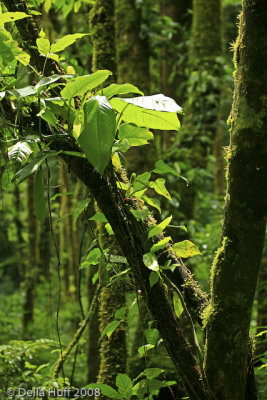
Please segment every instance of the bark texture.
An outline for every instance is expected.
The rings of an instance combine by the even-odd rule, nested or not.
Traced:
[[[91,39],[94,47],[92,63],[92,70],[95,71],[101,69],[107,69],[113,72],[113,77],[110,78],[110,81],[116,81],[116,62],[114,22],[114,0],[96,0],[90,12],[89,20],[90,24]]]
[[[115,0],[115,21],[116,43],[117,65],[118,79],[118,83],[124,83],[128,82],[133,84],[139,86],[144,93],[148,95],[149,89],[149,45],[147,39],[142,39],[140,36],[141,22],[141,16],[140,9],[137,9],[135,0]]]
[[[218,400],[232,399],[241,400],[245,398],[249,329],[252,307],[258,275],[263,246],[265,227],[264,215],[267,209],[267,178],[266,167],[267,105],[266,99],[267,87],[266,71],[267,55],[266,41],[267,31],[266,19],[267,13],[267,3],[260,0],[243,0],[243,7],[240,19],[239,34],[235,47],[235,60],[236,66],[234,99],[230,118],[231,126],[231,141],[228,154],[227,192],[225,206],[225,215],[221,243],[212,267],[212,276],[211,305],[207,317],[206,370],[210,384]]]
[[[181,130],[181,159],[187,164],[187,168],[196,170],[195,176],[198,177],[197,168],[206,169],[208,161],[208,156],[214,152],[214,147],[217,160],[215,175],[215,187],[221,188],[225,184],[221,181],[224,177],[223,172],[224,168],[223,164],[221,131],[219,125],[220,105],[222,65],[222,60],[218,57],[222,57],[221,0],[193,0],[193,19],[192,36],[190,52],[190,74],[187,93],[188,95],[185,107],[185,113],[184,124]],[[181,202],[180,209],[187,219],[194,218],[194,212],[196,192],[195,186],[197,179],[190,180],[190,186],[183,186],[181,193]],[[216,142],[214,146],[214,141],[216,137]]]

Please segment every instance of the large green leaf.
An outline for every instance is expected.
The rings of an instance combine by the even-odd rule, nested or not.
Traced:
[[[105,96],[108,98],[110,98],[116,95],[127,94],[133,93],[135,94],[139,94],[143,95],[143,92],[139,90],[136,86],[133,85],[128,83],[124,84],[116,84],[114,83],[109,86],[103,89],[96,93]]]
[[[127,139],[128,142],[130,146],[139,146],[147,144],[149,139],[150,140],[154,138],[154,137],[153,133],[146,128],[142,128],[126,123],[125,123],[120,126],[119,131],[118,137],[120,140]]]
[[[116,380],[116,385],[118,388],[119,393],[123,396],[124,399],[129,400],[131,399],[132,393],[132,389],[133,385],[132,381],[128,375],[124,373],[125,374],[121,374],[121,373],[117,375]]]
[[[89,34],[75,33],[77,34],[69,34],[60,39],[55,43],[51,45],[51,51],[52,53],[56,53],[62,51],[67,47],[76,42],[76,40]]]
[[[84,128],[78,139],[78,142],[90,163],[102,174],[110,159],[112,147],[114,140],[116,128],[116,119],[114,111],[107,100],[105,96],[97,96],[90,99],[84,106]]]
[[[99,70],[92,74],[78,77],[72,82],[67,84],[63,90],[61,91],[61,95],[63,98],[70,99],[78,95],[81,95],[95,88],[101,84],[112,74],[111,71],[105,70]]]
[[[134,124],[140,127],[163,130],[179,130],[180,126],[180,123],[178,118],[176,112],[165,112],[142,107],[141,104],[144,106],[146,103],[144,102],[139,105],[130,102],[129,100],[135,100],[131,99],[111,98],[110,103],[115,110],[120,114],[122,120],[128,123]],[[144,97],[136,98],[137,99],[144,99]]]

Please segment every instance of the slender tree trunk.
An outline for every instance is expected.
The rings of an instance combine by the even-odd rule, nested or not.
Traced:
[[[185,109],[186,114],[181,132],[181,146],[185,152],[183,158],[189,169],[206,168],[209,154],[210,156],[214,150],[214,141],[216,137],[216,148],[217,162],[215,178],[216,182],[215,187],[220,187],[224,184],[220,181],[224,176],[220,173],[224,168],[222,163],[223,159],[221,155],[222,150],[221,141],[221,131],[218,126],[219,122],[220,108],[221,84],[222,65],[219,58],[222,57],[221,1],[222,0],[193,0],[193,18],[192,41],[190,59],[191,71],[188,89],[188,97]],[[194,218],[195,199],[196,195],[195,182],[191,181],[189,186],[183,186],[181,194],[181,200],[180,209],[188,220]]]
[[[219,247],[212,268],[211,304],[207,320],[206,365],[206,371],[211,387],[217,396],[218,400],[227,399],[243,400],[245,398],[249,329],[252,307],[258,275],[263,246],[265,227],[264,215],[267,209],[267,201],[266,142],[267,128],[266,124],[267,114],[266,98],[267,86],[266,74],[267,52],[266,44],[267,30],[266,18],[267,14],[267,3],[260,0],[242,0],[243,7],[239,27],[239,34],[235,47],[235,62],[236,66],[234,99],[230,118],[231,126],[231,141],[228,153],[227,191],[225,207],[225,215],[220,249]]]
[[[32,175],[27,182],[27,207],[28,229],[28,259],[25,265],[25,274],[23,292],[23,331],[26,338],[30,333],[30,324],[32,324],[34,320],[34,309],[35,289],[37,277],[38,269],[38,226],[35,212],[34,199],[34,191],[35,175]]]
[[[63,272],[64,291],[64,295],[67,299],[70,294],[70,283],[69,279],[71,272],[71,260],[70,253],[72,245],[70,234],[71,230],[71,216],[67,215],[70,211],[70,196],[65,193],[70,192],[67,176],[67,168],[65,163],[61,160],[59,171],[59,183],[61,196],[60,199],[60,215],[61,221],[59,227],[59,236],[60,254],[62,262]]]
[[[176,28],[176,30],[171,39],[171,41],[167,38],[161,49],[160,70],[160,82],[161,92],[175,100],[179,105],[183,106],[186,98],[185,89],[181,91],[181,86],[185,87],[185,83],[187,78],[185,72],[188,62],[188,48],[186,38],[186,32],[189,31],[192,20],[192,15],[189,11],[192,7],[192,0],[182,0],[178,1],[174,0],[167,0],[163,1],[160,1],[160,8],[161,14],[170,17],[175,23],[179,24]],[[162,148],[166,151],[173,141],[177,134],[177,132],[173,133],[164,131],[161,136]],[[177,94],[179,90],[179,95]]]
[[[110,83],[116,81],[116,62],[115,39],[114,14],[114,2],[109,0],[101,1],[97,0],[90,12],[90,29],[92,33],[93,51],[93,71],[106,68],[110,70],[115,74],[110,78]],[[109,339],[106,335],[101,341],[100,346],[100,363],[97,381],[114,386],[117,373],[126,371],[126,354],[125,329],[119,326]],[[114,320],[114,312],[125,304],[124,291],[116,286],[107,288],[103,288],[100,295],[99,314],[99,322],[100,332],[102,332],[108,324]],[[105,231],[103,224],[98,223],[98,235],[100,247],[103,249],[110,246],[111,240]],[[89,329],[96,328],[96,325],[91,325]],[[89,336],[93,335],[91,330]],[[98,206],[95,211],[99,211]]]

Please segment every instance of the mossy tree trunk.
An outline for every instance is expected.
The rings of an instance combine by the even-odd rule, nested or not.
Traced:
[[[114,15],[114,2],[109,0],[96,1],[90,13],[90,28],[93,45],[93,71],[100,69],[110,69],[114,75],[110,78],[109,83],[116,81],[117,72],[116,63],[115,38]],[[124,328],[120,327],[109,338],[105,335],[101,341],[100,346],[100,363],[98,377],[99,382],[115,386],[116,374],[125,372],[126,366],[126,353],[125,332]],[[125,304],[124,292],[116,286],[112,286],[101,290],[98,316],[100,332],[102,332],[107,325],[114,320],[114,312]],[[100,247],[103,249],[110,246],[110,238],[107,237],[103,224],[98,224],[98,235]],[[92,323],[89,328],[89,336],[96,333],[91,328],[96,329],[95,323]],[[97,212],[100,209],[96,208]]]
[[[114,0],[96,0],[94,5],[91,10],[89,16],[91,38],[94,50],[93,49],[92,70],[95,71],[101,69],[107,69],[113,72],[113,75],[110,79],[111,82],[116,80],[116,60],[115,43],[114,20]]]
[[[181,131],[181,146],[184,152],[181,156],[186,163],[189,169],[206,169],[208,161],[208,156],[213,154],[214,148],[214,141],[216,137],[216,154],[217,160],[215,178],[215,187],[222,187],[224,175],[223,159],[221,155],[222,150],[221,129],[219,129],[220,101],[222,81],[222,53],[221,0],[193,0],[193,17],[192,38],[190,52],[190,65],[191,71],[188,86],[188,96],[185,111],[186,115],[184,119],[184,124]],[[190,186],[183,189],[180,209],[187,218],[191,219],[194,215],[195,197],[196,197],[195,182],[190,181]]]
[[[235,61],[236,65],[234,98],[230,120],[231,124],[231,141],[228,153],[227,191],[225,207],[225,215],[221,243],[212,267],[212,281],[210,314],[207,319],[207,335],[205,364],[209,382],[218,400],[227,399],[244,400],[245,396],[249,331],[252,305],[254,298],[263,246],[265,230],[264,215],[267,209],[267,190],[266,186],[267,178],[266,165],[267,105],[266,99],[267,87],[266,73],[267,53],[266,43],[267,31],[266,19],[267,11],[267,3],[260,0],[243,0],[243,6],[240,21],[238,38],[235,47]]]

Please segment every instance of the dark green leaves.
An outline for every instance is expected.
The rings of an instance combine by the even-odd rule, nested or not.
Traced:
[[[114,111],[107,100],[105,96],[97,96],[90,99],[84,106],[84,128],[78,139],[78,142],[90,163],[102,174],[110,159],[112,147],[114,140],[116,128],[116,120]]]

